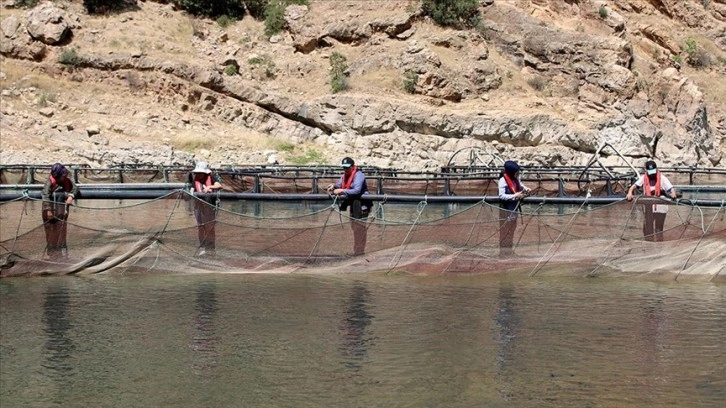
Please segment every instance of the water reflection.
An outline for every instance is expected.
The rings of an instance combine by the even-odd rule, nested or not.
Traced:
[[[45,298],[43,306],[44,315],[43,313],[44,332],[47,337],[45,344],[46,354],[46,360],[44,364],[52,378],[57,381],[63,383],[73,372],[73,365],[71,359],[75,347],[72,340],[68,335],[68,331],[71,329],[72,325],[68,317],[68,310],[70,301],[69,290],[65,287],[49,287],[45,294]]]
[[[204,376],[209,376],[209,371],[216,367],[218,363],[217,338],[214,321],[217,314],[218,309],[215,284],[211,282],[202,282],[196,290],[195,309],[196,313],[193,320],[193,325],[194,331],[190,346],[194,353],[193,368],[196,374]]]
[[[641,328],[641,339],[642,343],[640,347],[641,361],[646,382],[645,387],[648,392],[655,392],[658,387],[657,383],[660,379],[661,373],[661,355],[665,349],[665,336],[667,320],[667,316],[664,310],[662,298],[651,298],[650,296],[642,307],[643,317]]]
[[[367,308],[370,302],[370,293],[363,282],[358,281],[354,283],[351,294],[348,300],[347,306],[341,331],[342,337],[342,343],[341,352],[345,360],[345,366],[353,370],[357,371],[361,370],[363,362],[366,360],[369,348],[373,346],[374,340],[367,331],[371,323],[374,316],[368,312]]]
[[[508,367],[513,361],[516,355],[515,342],[519,330],[520,320],[515,311],[515,299],[513,287],[507,284],[503,284],[499,289],[497,310],[494,320],[496,329],[495,340],[498,345],[496,355],[496,373],[498,384],[497,390],[500,397],[505,400],[511,400],[513,393],[509,379]]]

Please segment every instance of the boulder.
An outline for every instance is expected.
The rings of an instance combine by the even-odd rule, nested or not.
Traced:
[[[69,38],[72,34],[68,18],[64,10],[57,7],[51,3],[45,3],[33,9],[28,14],[28,20],[27,31],[33,39],[49,45],[59,44]]]

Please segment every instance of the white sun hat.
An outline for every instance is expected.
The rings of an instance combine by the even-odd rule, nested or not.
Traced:
[[[194,168],[193,173],[203,173],[210,174],[211,172],[210,168],[206,162],[201,161],[196,164],[195,170]]]

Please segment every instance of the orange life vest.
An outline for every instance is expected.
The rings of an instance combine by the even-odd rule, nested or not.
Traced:
[[[356,173],[358,171],[357,166],[353,166],[351,171],[348,175],[344,174],[342,183],[341,188],[344,189],[350,189]]]
[[[514,194],[522,190],[524,189],[518,179],[515,178],[513,181],[512,179],[508,174],[504,173],[503,175],[507,184],[508,187],[512,193],[513,194]]]
[[[661,175],[660,171],[656,171],[655,180],[655,191],[651,193],[651,189],[650,178],[646,172],[643,176],[643,188],[646,196],[650,196],[654,193],[655,196],[658,197],[661,195]]]

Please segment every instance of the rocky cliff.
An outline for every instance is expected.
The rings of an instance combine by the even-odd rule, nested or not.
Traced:
[[[723,168],[726,137],[726,0],[480,0],[481,23],[475,29],[459,30],[439,27],[421,13],[418,1],[313,1],[307,6],[287,6],[285,31],[268,39],[262,23],[247,17],[224,28],[214,21],[191,17],[165,3],[139,2],[138,7],[110,16],[89,16],[78,3],[59,1],[21,10],[8,0],[2,4],[0,55],[1,108],[0,113],[0,164],[66,162],[101,167],[128,165],[188,165],[203,158],[216,167],[249,164],[335,163],[348,154],[363,164],[410,169],[430,169],[474,157],[456,152],[477,151],[479,160],[497,156],[540,165],[583,165],[604,142],[638,166],[648,156],[667,164]],[[331,55],[345,56],[347,89],[333,94],[330,84]]]

